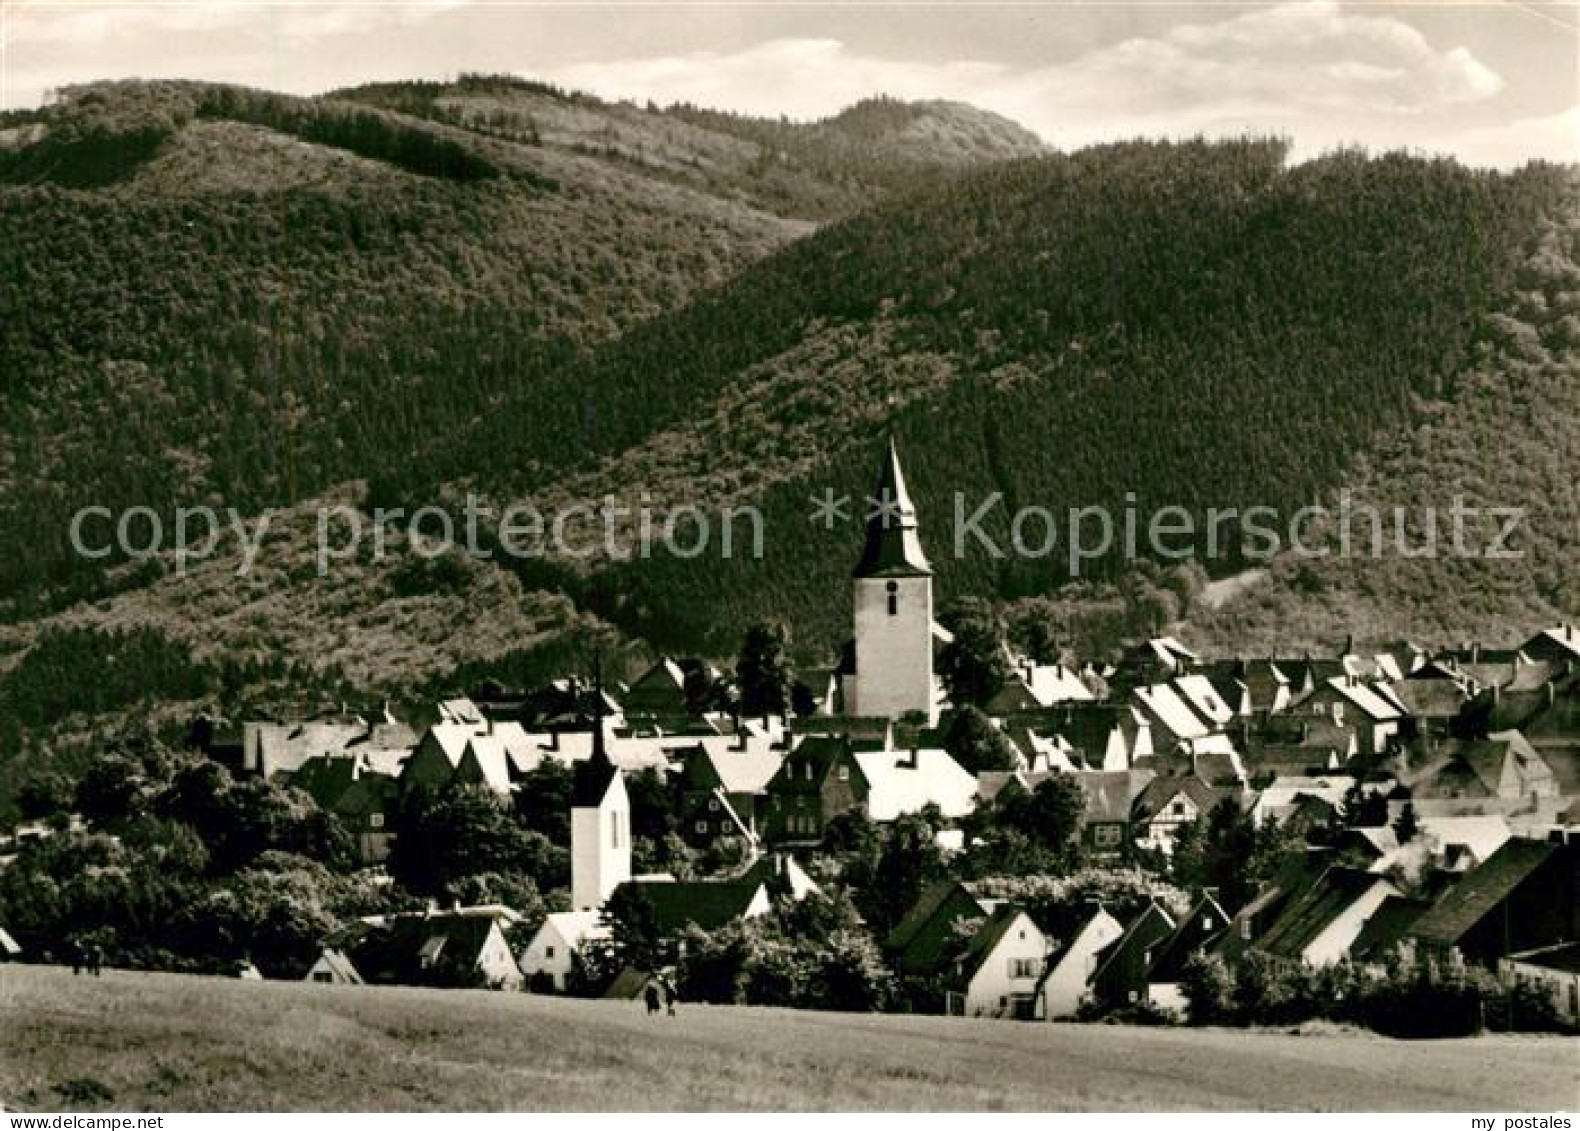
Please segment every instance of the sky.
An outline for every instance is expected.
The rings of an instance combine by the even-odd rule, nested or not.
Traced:
[[[104,78],[196,77],[306,94],[374,80],[451,77],[465,71],[508,72],[620,99],[676,101],[803,119],[825,116],[875,94],[965,101],[1017,120],[1062,150],[1119,138],[1273,134],[1290,137],[1300,158],[1343,145],[1444,153],[1473,164],[1508,168],[1535,157],[1580,163],[1580,4],[1494,0],[1387,3],[1292,0],[1282,3],[1026,0],[913,3],[905,0],[610,0],[0,0],[0,107],[37,106],[61,85]]]

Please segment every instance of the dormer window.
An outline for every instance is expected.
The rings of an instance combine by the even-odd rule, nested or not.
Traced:
[[[886,585],[888,615],[893,616],[897,615],[898,611],[898,582],[890,580]]]

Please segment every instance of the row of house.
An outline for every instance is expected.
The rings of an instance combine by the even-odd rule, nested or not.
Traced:
[[[1251,952],[1276,961],[1319,967],[1344,962],[1381,967],[1392,958],[1408,962],[1423,957],[1468,962],[1547,986],[1559,1015],[1580,1026],[1580,840],[1558,834],[1548,841],[1512,838],[1435,900],[1408,897],[1385,876],[1347,866],[1321,851],[1293,864],[1244,907],[1230,913],[1211,890],[1180,906],[1155,897],[1123,919],[1094,901],[1061,938],[1045,933],[1022,906],[980,895],[968,884],[950,880],[930,887],[883,942],[892,966],[901,977],[933,979],[944,987],[943,1010],[958,1015],[1026,1020],[1071,1019],[1087,1006],[1110,1009],[1143,1004],[1184,1012],[1188,1006],[1180,985],[1187,962],[1196,954],[1218,955],[1233,965]]]

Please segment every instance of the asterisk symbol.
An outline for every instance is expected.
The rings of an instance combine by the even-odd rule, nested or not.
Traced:
[[[822,522],[827,530],[833,530],[837,522],[847,522],[851,517],[847,509],[851,501],[848,495],[836,496],[832,488],[826,488],[821,498],[813,497],[809,499],[813,509],[809,520],[814,523]]]
[[[889,489],[884,487],[881,498],[871,496],[867,497],[868,509],[865,520],[870,524],[876,521],[885,528],[900,520],[902,513],[898,500],[892,495]]]

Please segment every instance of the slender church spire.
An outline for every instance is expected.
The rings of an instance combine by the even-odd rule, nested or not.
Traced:
[[[868,517],[863,553],[854,573],[856,578],[877,577],[931,576],[932,570],[919,541],[917,512],[908,492],[895,444],[891,434],[872,495],[867,501]]]
[[[595,654],[594,663],[593,692],[592,743],[590,758],[576,764],[573,776],[573,806],[598,806],[616,775],[616,769],[607,752],[604,728],[604,697],[600,655]]]

